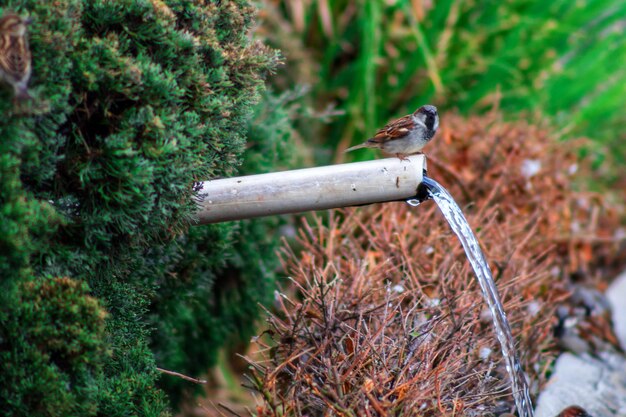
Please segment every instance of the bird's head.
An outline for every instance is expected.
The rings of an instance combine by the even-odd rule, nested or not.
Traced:
[[[11,36],[24,36],[28,25],[32,22],[30,18],[24,18],[10,11],[0,18],[0,34],[7,34]]]
[[[413,113],[414,117],[421,121],[428,130],[434,135],[439,126],[439,118],[436,106],[430,105],[424,105],[419,108]]]

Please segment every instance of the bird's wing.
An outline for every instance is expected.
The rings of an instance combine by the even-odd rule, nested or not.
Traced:
[[[406,136],[411,130],[413,126],[413,122],[410,114],[391,122],[379,130],[377,132],[368,142],[375,143],[383,143],[393,139],[400,138]]]
[[[23,79],[30,70],[30,52],[24,38],[20,37],[21,38],[14,39],[8,52],[6,63],[8,71],[17,80]]]

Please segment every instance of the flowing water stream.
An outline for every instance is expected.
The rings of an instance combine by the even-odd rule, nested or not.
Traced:
[[[463,213],[450,194],[440,184],[428,177],[423,176],[423,184],[427,189],[428,195],[423,197],[434,199],[450,226],[461,242],[464,249],[478,280],[484,298],[491,312],[496,334],[500,343],[507,370],[510,377],[513,396],[520,417],[532,417],[534,413],[526,376],[516,355],[514,341],[491,271],[478,242]],[[419,205],[424,200],[412,199],[406,202],[413,206]]]

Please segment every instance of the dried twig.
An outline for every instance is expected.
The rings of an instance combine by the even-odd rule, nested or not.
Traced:
[[[191,377],[185,375],[174,371],[171,371],[167,370],[157,367],[156,369],[161,372],[170,375],[175,376],[182,379],[198,384],[207,384],[207,380],[198,379]]]

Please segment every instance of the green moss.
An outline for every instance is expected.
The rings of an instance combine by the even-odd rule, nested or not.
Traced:
[[[34,99],[15,108],[10,91],[0,91],[0,111],[11,116],[0,119],[0,274],[11,311],[21,311],[21,300],[29,294],[31,279],[43,286],[56,282],[52,277],[66,276],[81,284],[82,292],[71,293],[77,306],[95,300],[107,313],[103,331],[89,328],[93,318],[83,313],[59,322],[65,347],[76,346],[76,360],[92,364],[94,369],[70,366],[61,370],[51,356],[40,355],[32,338],[22,340],[24,354],[16,355],[9,346],[0,371],[20,369],[20,374],[7,372],[7,378],[46,373],[46,377],[28,379],[28,385],[6,384],[7,415],[47,415],[160,416],[169,414],[167,397],[157,385],[157,365],[198,374],[212,364],[216,349],[229,339],[237,321],[244,321],[251,328],[258,300],[269,298],[272,271],[258,272],[262,286],[249,279],[216,293],[215,281],[239,270],[259,271],[259,260],[273,245],[273,238],[233,246],[241,230],[233,224],[189,229],[194,209],[193,182],[233,174],[241,163],[248,124],[266,76],[276,63],[278,54],[248,39],[255,12],[247,1],[197,1],[125,0],[120,2],[65,0],[52,2],[0,0],[0,13],[10,9],[33,18],[28,32],[34,61],[30,89]],[[34,334],[66,304],[59,299],[26,322],[9,313],[2,316],[3,331],[9,336],[20,322],[25,334]],[[227,262],[242,246],[250,256],[233,266]],[[73,326],[86,332],[96,345],[87,357],[87,337],[68,330]],[[46,332],[39,336],[48,350],[57,345],[53,335]],[[45,390],[45,408],[28,396]],[[176,395],[181,389],[177,383],[162,385]],[[240,307],[230,305],[231,300],[247,307],[233,315]],[[69,378],[81,381],[79,385],[64,383]],[[268,160],[264,167],[268,170],[274,161]],[[45,302],[33,298],[32,306]]]
[[[0,315],[0,361],[3,365],[0,374],[0,408],[6,416],[40,415],[53,416],[84,415],[95,415],[97,410],[97,386],[93,383],[102,377],[102,367],[106,357],[104,349],[104,323],[106,314],[97,300],[89,295],[87,284],[66,277],[58,278],[45,277],[21,282],[17,297]]]
[[[172,246],[155,248],[147,259],[170,259],[168,270],[163,274],[151,308],[152,325],[155,329],[152,338],[152,346],[162,367],[195,376],[217,360],[218,350],[226,346],[230,348],[249,341],[255,330],[255,318],[260,315],[260,304],[268,304],[272,299],[279,262],[276,255],[281,227],[286,225],[289,219],[273,217],[194,228],[178,240],[178,247]],[[290,93],[277,96],[265,92],[248,126],[249,146],[241,172],[251,174],[276,170],[295,162],[295,151],[292,141],[295,104],[290,101]],[[177,378],[164,377],[160,382],[176,402],[180,400],[185,389],[201,392],[201,388]]]

